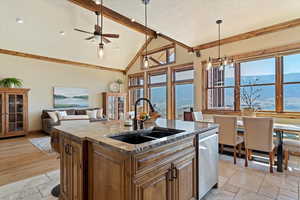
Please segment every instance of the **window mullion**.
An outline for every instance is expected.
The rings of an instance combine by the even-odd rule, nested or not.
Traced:
[[[235,66],[235,87],[234,108],[235,111],[240,111],[240,80],[241,76],[240,69],[240,63],[236,63]]]
[[[283,112],[283,57],[281,56],[277,56],[279,57],[276,57],[276,91],[276,112]]]

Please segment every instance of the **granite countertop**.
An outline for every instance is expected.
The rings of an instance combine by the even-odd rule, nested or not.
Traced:
[[[204,122],[191,122],[176,120],[157,119],[155,123],[145,123],[145,129],[150,129],[154,127],[158,127],[183,130],[185,131],[174,135],[154,140],[140,144],[131,144],[125,143],[108,137],[116,135],[125,134],[129,131],[133,131],[133,128],[124,126],[124,121],[113,121],[95,122],[91,123],[87,121],[66,121],[62,122],[61,126],[55,127],[55,129],[62,133],[66,134],[78,140],[88,140],[95,143],[108,146],[112,148],[117,151],[133,154],[142,152],[150,149],[156,147],[169,143],[174,142],[187,137],[198,134],[205,134],[207,131],[218,128],[218,125],[216,124]]]

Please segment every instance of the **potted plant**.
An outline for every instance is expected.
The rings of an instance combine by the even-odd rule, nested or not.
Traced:
[[[123,84],[123,80],[122,79],[117,79],[115,82],[119,85],[118,89],[119,87],[119,92],[121,92],[121,85]]]
[[[19,88],[23,86],[23,81],[21,79],[13,78],[6,78],[1,80],[0,81],[0,87],[9,88]]]
[[[247,116],[256,116],[256,113],[254,113],[258,110],[260,110],[260,106],[258,100],[261,96],[260,93],[262,89],[254,86],[258,81],[257,77],[255,80],[251,80],[247,81],[246,85],[251,85],[246,87],[248,88],[243,87],[241,88],[241,92],[240,94],[242,106],[243,106],[242,111],[242,115]]]

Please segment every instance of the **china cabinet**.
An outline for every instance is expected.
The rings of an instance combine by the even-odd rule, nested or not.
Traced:
[[[13,136],[26,135],[28,131],[28,95],[29,89],[11,88],[0,88],[0,114],[1,112],[0,119],[0,138],[13,137]]]
[[[123,120],[125,119],[126,109],[126,98],[127,94],[125,93],[114,93],[104,92],[103,94],[102,92],[103,102],[103,112],[106,117],[110,120]]]

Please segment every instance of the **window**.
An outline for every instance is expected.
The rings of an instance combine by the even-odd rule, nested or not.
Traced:
[[[258,110],[264,110],[275,111],[275,58],[269,58],[265,59],[240,63],[241,78],[240,85],[240,103],[241,109],[247,107],[254,106]]]
[[[171,44],[160,48],[149,51],[147,55],[148,57],[149,63],[149,67],[156,67],[169,64],[172,64],[176,62],[175,44]],[[143,61],[146,55],[145,54],[141,57],[141,61]]]
[[[137,75],[133,75],[129,76],[129,110],[133,111],[134,109],[134,105],[137,99],[144,97],[144,79],[143,74],[135,74]],[[139,105],[139,107],[141,107],[143,106],[142,102],[140,102]]]
[[[175,94],[174,95],[174,99],[175,103],[174,104],[175,108],[174,111],[175,119],[182,120],[183,120],[183,117],[184,111],[190,111],[190,109],[194,107],[194,86],[193,82],[194,76],[194,71],[192,67],[186,67],[182,69],[175,69],[173,73],[174,80],[173,85]]]
[[[299,94],[300,88],[300,54],[295,54],[293,55],[283,56],[283,99],[284,101],[283,110],[289,112],[300,112],[300,92]]]
[[[149,75],[148,81],[149,81],[148,85],[149,89],[149,97],[153,105],[154,109],[160,113],[162,117],[163,118],[167,118],[167,76],[166,71],[161,71],[157,72],[151,73]]]
[[[206,88],[207,94],[206,105],[207,109],[215,110],[217,109],[237,111],[250,106],[254,106],[258,111],[287,112],[300,112],[300,53],[296,54],[277,54],[276,56],[249,61],[244,61],[236,63],[234,67],[225,67],[225,71],[220,71],[218,67],[214,67],[207,72],[207,83]]]
[[[208,86],[207,91],[208,105],[208,109],[212,109],[233,110],[234,108],[234,95],[235,79],[234,74],[235,72],[234,67],[228,66],[224,66],[224,70],[220,70],[219,68],[214,67],[210,69],[207,73]]]

